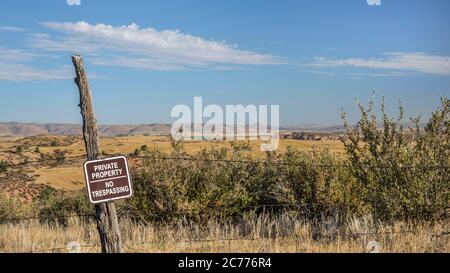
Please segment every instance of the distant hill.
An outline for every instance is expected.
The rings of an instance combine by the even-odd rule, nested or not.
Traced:
[[[51,135],[64,135],[69,136],[82,134],[82,124],[60,124],[20,123],[16,122],[2,123],[0,121],[0,136],[20,136]],[[120,136],[145,135],[154,135],[169,134],[171,130],[171,124],[156,123],[154,124],[128,125],[99,125],[98,129],[101,136],[113,137]],[[323,133],[338,133],[345,130],[342,125],[329,125],[307,124],[303,124],[297,125],[280,126],[280,131],[288,132],[300,132]],[[405,129],[409,125],[404,123]],[[424,123],[419,125],[423,127]],[[255,126],[251,126],[253,129]]]
[[[328,125],[308,124],[304,124],[302,125],[298,125],[280,126],[280,130],[285,131],[294,131],[313,132],[337,132],[344,131],[345,129],[343,125]]]
[[[58,124],[48,123],[25,123],[11,122],[9,123],[0,123],[0,136],[31,136],[47,134],[52,135],[82,135],[82,124],[66,124],[62,123]],[[171,124],[166,124],[159,123],[155,124],[127,125],[99,125],[99,135],[108,137],[134,135],[146,135],[169,134],[171,129]],[[331,132],[341,131],[344,127],[340,126],[328,126],[311,124],[309,125],[303,125],[281,126],[279,130],[286,131]]]
[[[10,123],[0,123],[0,136],[31,136],[47,134],[52,135],[82,135],[82,124],[49,124],[27,123],[20,123],[12,122]],[[171,125],[167,124],[149,124],[147,125],[101,125],[98,127],[100,135],[109,137],[133,135],[149,135],[166,134],[170,133]]]
[[[280,131],[297,132],[302,132],[323,133],[336,133],[345,132],[345,128],[344,125],[329,125],[309,124],[303,124],[299,125],[280,126]],[[411,124],[407,122],[403,122],[399,123],[404,127],[402,128],[408,128]],[[423,129],[426,125],[426,123],[419,123],[419,128]],[[380,122],[376,124],[378,128],[383,128],[383,123]],[[355,124],[350,126],[354,128]]]

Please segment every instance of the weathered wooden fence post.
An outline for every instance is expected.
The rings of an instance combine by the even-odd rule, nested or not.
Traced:
[[[84,70],[82,58],[80,55],[72,55],[72,61],[74,65],[76,73],[75,83],[76,83],[79,89],[81,114],[83,119],[83,134],[87,156],[87,160],[93,160],[100,159],[101,155],[98,135],[95,116],[93,108],[92,95],[89,86],[87,76]],[[113,202],[109,202],[95,205],[97,226],[100,237],[101,245],[103,253],[124,253],[115,206]]]

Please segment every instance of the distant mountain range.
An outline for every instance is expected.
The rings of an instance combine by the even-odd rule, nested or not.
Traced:
[[[308,124],[305,124],[301,125],[294,125],[280,126],[280,130],[284,131],[301,132],[341,132],[345,130],[345,129],[343,125],[328,125]]]
[[[82,135],[82,124],[49,123],[21,123],[15,122],[1,123],[0,121],[0,136],[24,136],[47,135]],[[156,123],[154,124],[130,125],[98,125],[100,135],[109,137],[137,135],[152,135],[169,134],[171,129],[171,124]],[[344,130],[343,126],[335,125],[328,125],[307,124],[303,125],[297,125],[281,126],[280,131],[297,132],[338,132]]]
[[[48,134],[53,135],[82,135],[82,124],[49,124],[27,123],[19,123],[13,122],[11,123],[0,123],[0,136],[27,136],[44,135]],[[170,133],[171,125],[167,124],[149,124],[147,125],[99,125],[98,128],[100,136],[107,136],[111,137],[116,136],[139,135],[151,135],[166,134]]]
[[[0,121],[0,136],[14,136],[12,137],[21,136],[52,135],[64,135],[68,136],[73,135],[82,135],[82,124],[47,123],[20,123],[16,122],[2,123]],[[98,128],[101,136],[110,137],[122,136],[143,135],[155,135],[170,134],[172,124],[156,123],[154,124],[130,125],[99,125]],[[307,124],[295,125],[280,126],[280,131],[289,132],[301,132],[324,133],[335,133],[344,131],[344,127],[341,125],[329,125]],[[426,124],[419,124],[422,127]],[[405,122],[404,127],[408,126]],[[255,126],[250,127],[255,128]]]

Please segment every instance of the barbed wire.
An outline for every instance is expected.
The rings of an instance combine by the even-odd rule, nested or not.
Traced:
[[[55,214],[57,215],[43,215],[27,217],[3,218],[0,215],[0,224],[9,223],[28,221],[36,220],[47,221],[64,219],[79,218],[94,218],[98,217],[94,214],[79,214],[61,215]],[[298,216],[308,216],[308,211],[305,212],[303,209],[307,209],[315,206],[319,206],[323,204],[317,203],[305,203],[301,204],[264,204],[243,206],[242,208],[243,210],[250,209],[258,209],[275,208],[292,209],[288,212],[295,212],[299,213]],[[139,220],[145,223],[148,223],[143,216],[133,211],[133,215],[127,214],[130,211],[126,210],[119,210],[118,213],[121,219],[132,219],[137,220],[134,216],[138,216]],[[336,211],[338,209],[334,208],[333,209],[321,208],[322,215],[327,215]],[[445,220],[445,217],[441,218]]]
[[[306,238],[311,237],[314,241],[313,234],[297,234],[295,235],[263,236],[251,238],[237,237],[239,238],[226,238],[204,239],[182,240],[157,240],[135,244],[131,246],[125,244],[124,247],[125,249],[137,251],[141,253],[150,253],[150,250],[134,247],[137,246],[149,246],[154,244],[169,243],[185,243],[189,244],[196,243],[229,242],[234,241],[248,241],[271,240],[277,239]],[[320,235],[322,237],[328,238],[332,237],[357,238],[368,236],[394,235],[403,234],[417,234],[417,232],[408,230],[406,231],[394,231],[384,232],[362,233],[354,233],[350,234],[346,233],[340,233]],[[65,250],[69,250],[71,247],[60,247],[56,248],[44,249],[34,251],[24,252],[27,253],[45,253],[58,251]],[[445,236],[449,236],[450,232],[445,231],[440,234],[435,234],[427,232],[420,232],[422,233],[426,233],[434,238],[439,238]],[[88,244],[86,245],[80,245],[79,248],[90,248],[88,252],[89,254],[93,248],[102,246],[99,244]]]
[[[56,251],[67,250],[71,248],[69,247],[65,246],[67,247],[61,247],[45,249],[35,250],[29,251],[24,253],[36,254],[43,253],[52,253]],[[92,248],[87,252],[90,253],[94,247],[99,247],[102,245],[98,244],[89,244],[85,245],[81,245],[78,247],[83,248]]]
[[[156,240],[139,244],[137,245],[156,244],[163,242],[184,243],[194,243],[209,242],[232,241],[252,241],[272,239],[278,239],[301,238],[312,238],[315,236],[315,232],[310,234],[302,234],[280,235],[248,237],[224,238],[202,239],[180,240]],[[417,232],[410,230],[406,230],[404,231],[393,231],[379,232],[357,233],[322,233],[318,232],[317,235],[320,237],[344,237],[348,238],[355,237],[371,236],[380,235],[405,234],[413,234]],[[434,234],[428,233],[432,236]]]
[[[126,249],[133,250],[140,252],[148,252],[148,250],[136,247],[137,246],[148,246],[156,244],[173,243],[179,244],[182,243],[188,244],[201,243],[225,242],[238,241],[252,241],[265,240],[288,239],[311,238],[312,240],[319,241],[325,239],[333,239],[337,238],[356,239],[369,236],[384,236],[404,234],[427,234],[433,238],[439,238],[450,235],[450,231],[444,231],[439,234],[432,233],[431,231],[428,232],[412,230],[386,231],[362,232],[351,233],[345,232],[329,232],[325,229],[323,230],[319,228],[315,232],[313,228],[310,233],[304,234],[275,235],[243,237],[221,238],[207,238],[185,239],[178,239],[162,238],[155,240],[139,243],[133,243],[130,245],[124,244]],[[51,253],[57,251],[70,250],[70,247],[62,247],[34,250],[25,253]],[[0,219],[0,223],[3,223],[7,221],[17,221],[38,219],[42,219],[42,217],[29,217],[25,218]],[[55,218],[68,218],[81,217],[94,218],[96,215],[81,215],[60,215]],[[94,244],[86,244],[78,246],[81,248],[85,248],[90,247],[91,252],[93,248],[101,246],[98,242]],[[266,205],[271,207],[280,206],[284,207],[291,204],[284,204],[280,205]]]
[[[43,215],[27,217],[5,218],[0,217],[0,223],[16,222],[36,220],[40,220],[44,221],[48,220],[52,220],[76,218],[94,218],[98,217],[94,214],[80,214],[60,215],[57,214],[53,215]],[[283,203],[285,204],[262,204],[242,206],[244,207],[240,208],[244,210],[249,209],[255,209],[278,208],[291,209],[292,212],[296,212],[300,213],[299,215],[307,216],[308,213],[302,210],[296,210],[299,209],[307,209],[314,206],[320,206],[324,204],[318,203],[310,203],[294,204]],[[140,220],[143,220],[143,222],[147,223],[142,215],[135,212],[131,216],[126,213],[130,212],[126,209],[125,210],[119,209],[118,212],[121,218],[137,219],[133,216],[138,216]],[[337,209],[332,209],[322,208],[321,212],[325,213],[325,214],[334,212]],[[445,209],[450,209],[449,207]]]
[[[135,247],[137,246],[147,246],[164,243],[183,243],[187,244],[200,243],[228,242],[235,241],[257,241],[264,240],[309,238],[314,240],[314,234],[303,234],[281,235],[267,236],[247,237],[225,238],[200,239],[180,240],[166,240],[162,239],[128,245],[125,242],[124,249],[133,250],[145,253],[150,252],[146,249]],[[357,233],[339,233],[319,234],[319,241],[323,238],[335,238],[337,237],[354,239],[369,236],[400,235],[398,234],[418,234],[418,232],[411,230],[406,230],[404,231],[391,231],[379,232]],[[44,253],[65,250],[69,250],[71,247],[57,247],[59,248],[54,248],[35,250],[25,253]],[[440,234],[434,234],[430,232],[420,232],[421,234],[425,233],[433,237],[441,237],[450,235],[450,232],[445,231]],[[96,243],[97,244],[87,244],[78,246],[81,248],[91,248],[89,251],[96,247],[100,247],[100,244]]]
[[[306,163],[266,160],[253,160],[231,159],[216,159],[192,157],[180,157],[158,156],[140,156],[130,155],[126,158],[133,159],[156,160],[181,161],[222,163],[234,163],[263,165],[298,166],[306,166],[327,168],[338,167],[350,168],[353,165],[343,164],[319,164],[315,163],[311,164]],[[7,167],[12,168],[29,165],[36,163],[50,162],[59,163],[62,165],[66,163],[70,163],[71,161],[86,160],[86,155],[79,155],[81,156],[58,158],[52,158],[26,161],[14,164],[10,163],[3,164]],[[402,169],[420,168],[422,170],[427,170],[450,169],[450,165],[405,165],[401,166],[395,166]]]
[[[165,156],[161,157],[145,156],[130,156],[130,158],[134,158],[156,160],[172,160],[189,161],[210,162],[214,162],[251,164],[281,165],[290,166],[301,166],[324,167],[353,167],[352,165],[344,164],[320,164],[314,163],[312,164],[296,162],[277,161],[265,160],[252,160],[230,159],[213,159],[193,157],[169,157]],[[427,169],[449,169],[450,165],[438,165],[422,166],[418,165],[414,166],[405,165],[403,166],[398,166],[401,168],[417,168],[419,167]]]
[[[28,217],[18,218],[8,218],[2,219],[0,216],[0,223],[20,222],[25,221],[40,220],[59,219],[81,218],[94,218],[97,216],[93,215],[61,215],[47,216],[43,215],[41,216]]]
[[[16,218],[3,218],[2,219],[0,215],[0,223],[16,222],[36,220],[43,220],[43,221],[51,219],[59,219],[82,218],[95,218],[97,215],[83,214],[59,215],[45,215],[28,217]],[[269,204],[251,205],[245,206],[241,209],[248,209],[281,208],[305,208],[316,205],[319,205],[319,203],[309,203],[307,204]],[[124,211],[125,217],[130,216],[125,213],[128,211]],[[117,214],[121,214],[120,210]]]

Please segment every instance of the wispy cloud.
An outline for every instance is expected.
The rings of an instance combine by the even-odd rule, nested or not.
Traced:
[[[390,71],[392,72],[380,73],[348,73],[344,74],[353,77],[363,78],[372,77],[403,77],[408,75],[408,73],[395,71]]]
[[[4,31],[17,32],[23,32],[27,31],[26,29],[18,27],[10,26],[0,26],[0,31]]]
[[[367,0],[367,4],[371,6],[380,6],[381,4],[381,0]]]
[[[69,66],[63,66],[57,69],[40,69],[29,65],[16,63],[0,63],[0,80],[11,81],[33,81],[56,80],[67,80],[73,78],[73,69]]]
[[[67,4],[71,6],[80,6],[81,4],[81,0],[66,0]]]
[[[22,50],[0,47],[0,80],[11,81],[30,81],[43,80],[66,79],[73,78],[73,72],[70,66],[62,66],[56,69],[41,69],[28,64],[38,56],[34,53]]]
[[[382,58],[359,58],[337,59],[331,59],[323,57],[316,57],[313,63],[309,65],[316,67],[352,67],[363,68],[380,69],[403,72],[415,72],[428,74],[445,75],[450,75],[450,57],[444,56],[429,55],[424,53],[413,53],[396,52],[392,53],[385,53]]]
[[[36,57],[36,54],[31,52],[18,49],[11,49],[3,47],[0,46],[0,62],[23,62],[30,61]]]
[[[328,76],[333,77],[337,74],[330,72],[326,71],[312,70],[302,70],[302,72],[310,73],[314,74]]]
[[[43,25],[49,29],[59,32],[61,36],[55,38],[45,34],[34,35],[31,40],[31,45],[36,48],[51,51],[76,52],[84,54],[90,54],[95,57],[94,62],[99,65],[105,65],[157,70],[177,70],[195,68],[214,68],[214,66],[233,65],[263,65],[280,64],[281,60],[274,56],[241,49],[236,45],[206,39],[182,33],[178,30],[165,30],[159,31],[153,28],[141,28],[135,24],[124,26],[114,26],[102,24],[93,25],[86,22],[69,23],[49,22],[44,22]]]
[[[362,72],[340,73],[332,72],[328,71],[312,70],[306,70],[308,69],[300,71],[308,73],[332,77],[349,77],[355,79],[369,78],[378,77],[401,77],[408,76],[409,74],[405,72],[393,71],[388,71],[384,73],[378,73]]]

